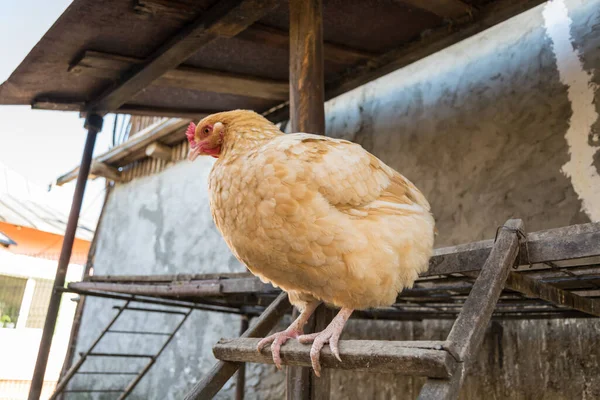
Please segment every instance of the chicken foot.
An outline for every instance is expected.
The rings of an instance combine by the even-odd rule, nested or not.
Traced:
[[[277,368],[281,371],[281,362],[280,349],[282,345],[286,343],[288,339],[300,337],[304,333],[302,329],[321,302],[318,301],[308,303],[294,322],[285,330],[266,337],[259,342],[256,349],[260,352],[267,344],[271,343],[272,358]]]
[[[343,329],[353,310],[348,308],[342,308],[336,316],[331,322],[323,331],[316,333],[302,335],[296,338],[299,342],[304,344],[313,342],[310,352],[311,363],[316,376],[320,377],[321,368],[319,360],[320,358],[320,352],[326,343],[328,343],[332,353],[340,362],[342,361],[339,354],[338,342]]]

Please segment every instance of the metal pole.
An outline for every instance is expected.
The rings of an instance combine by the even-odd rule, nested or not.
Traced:
[[[97,134],[102,128],[103,118],[95,113],[87,116],[84,126],[88,131],[81,162],[68,221],[64,237],[54,282],[55,287],[64,287],[67,270],[70,259],[86,184],[91,165],[94,147]],[[53,290],[49,303],[38,354],[30,389],[28,400],[38,400],[41,394],[42,387],[50,349],[54,332],[61,300],[62,292]]]

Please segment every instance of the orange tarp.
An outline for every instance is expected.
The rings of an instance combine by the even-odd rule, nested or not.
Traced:
[[[0,222],[0,231],[15,241],[17,245],[9,246],[8,250],[16,254],[20,254],[40,258],[58,260],[60,253],[63,240],[63,236],[26,227]],[[73,250],[70,262],[76,264],[84,264],[87,258],[90,245],[89,241],[76,238],[74,243]]]

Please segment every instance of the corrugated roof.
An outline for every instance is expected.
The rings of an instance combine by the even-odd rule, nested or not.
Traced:
[[[42,231],[57,234],[62,236],[65,232],[70,204],[68,197],[64,193],[48,192],[38,185],[33,184],[20,175],[0,163],[0,222],[31,228]],[[75,237],[89,241],[93,238],[95,223],[83,216],[81,216]],[[58,187],[55,191],[61,190]]]

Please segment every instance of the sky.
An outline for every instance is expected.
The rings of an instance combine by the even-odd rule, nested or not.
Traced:
[[[53,111],[31,110],[29,106],[0,106],[0,167],[7,169],[15,176],[22,176],[33,184],[42,187],[46,187],[59,176],[75,167],[79,164],[86,135],[83,125],[78,113]],[[0,15],[0,82],[4,82],[54,22],[70,4],[72,0],[2,0]],[[91,219],[99,213],[102,204],[104,188],[104,179],[88,182],[83,208]],[[113,116],[109,115],[105,118],[103,131],[98,135],[95,151],[96,155],[106,151],[111,145]],[[61,193],[60,198],[70,198],[74,187],[74,182],[54,191]],[[67,199],[63,208],[68,211],[70,205]]]

